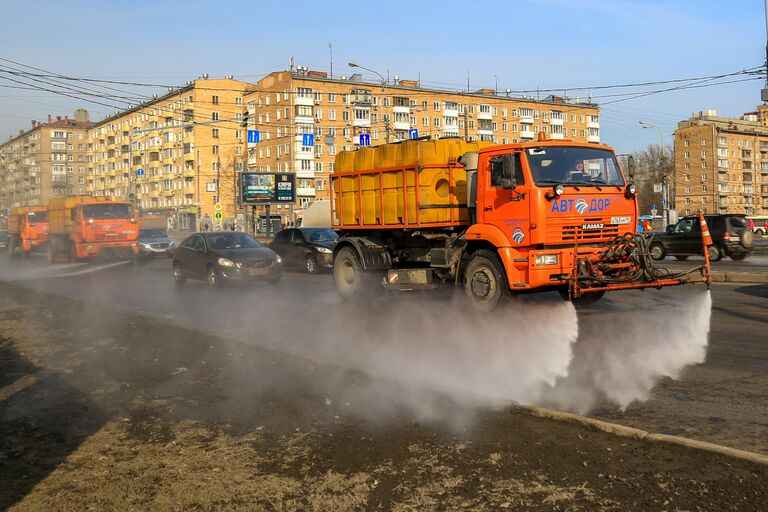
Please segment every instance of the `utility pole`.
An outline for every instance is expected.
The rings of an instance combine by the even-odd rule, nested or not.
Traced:
[[[665,229],[669,222],[669,204],[668,181],[668,175],[666,167],[665,153],[662,130],[653,124],[647,123],[641,120],[639,123],[644,129],[654,129],[658,132],[660,139],[660,168],[662,192],[662,215]]]
[[[200,189],[200,170],[201,166],[200,161],[200,150],[198,147],[197,152],[197,163],[196,190],[196,208],[197,214],[195,218],[196,225],[193,227],[193,231],[197,231],[199,229],[202,218],[202,205]]]
[[[763,102],[768,102],[768,0],[764,0],[764,9],[766,28],[766,59],[765,63],[766,67],[766,84],[765,88],[761,92],[761,98]]]

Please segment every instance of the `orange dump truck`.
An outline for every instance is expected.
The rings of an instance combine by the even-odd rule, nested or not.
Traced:
[[[559,291],[566,300],[585,301],[598,299],[608,290],[670,286],[693,282],[709,282],[709,265],[676,275],[654,267],[647,250],[649,239],[636,233],[637,207],[634,185],[626,182],[614,152],[609,146],[550,139],[510,145],[443,139],[410,141],[338,153],[332,178],[332,225],[342,233],[334,252],[334,279],[338,292],[345,298],[364,297],[382,286],[392,289],[410,290],[448,285],[462,286],[474,307],[489,311],[514,294],[543,291]]]
[[[35,205],[37,206],[24,206],[12,208],[8,216],[8,231],[9,235],[8,248],[9,254],[12,256],[20,255],[25,257],[30,253],[34,251],[39,250],[45,245],[48,235],[48,227],[47,206]]]
[[[138,254],[137,238],[139,229],[133,206],[130,202],[113,201],[108,198],[88,196],[71,196],[51,199],[48,209],[49,227],[48,260],[52,263],[62,256],[68,256],[70,263],[99,256],[114,258],[131,258]]]

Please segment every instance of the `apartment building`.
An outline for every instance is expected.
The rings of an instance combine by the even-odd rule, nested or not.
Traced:
[[[190,81],[183,87],[128,110],[119,112],[95,124],[87,133],[88,166],[85,181],[85,193],[133,200],[145,211],[164,212],[174,219],[174,224],[181,229],[195,229],[202,223],[226,227],[241,214],[237,199],[237,174],[244,169],[244,130],[241,126],[243,111],[243,95],[253,85],[227,77],[223,79],[201,79]],[[217,210],[224,214],[221,221],[214,220]],[[221,211],[214,208],[217,202],[221,204]]]
[[[29,131],[19,130],[19,134],[8,141],[0,145],[0,209],[5,210],[17,206],[47,204],[52,197],[69,195],[80,191],[84,188],[85,172],[87,165],[86,133],[90,124],[87,111],[78,108],[73,118],[58,116],[53,120],[50,115],[47,122],[31,121],[32,126]]]
[[[741,213],[749,215],[768,215],[768,105],[760,105],[757,110],[736,118],[719,117],[714,109],[696,112],[687,120],[680,122],[674,136],[676,209],[682,215],[694,214],[700,210],[706,213]]]
[[[248,129],[260,131],[260,143],[246,143],[248,170],[254,172],[297,172],[297,204],[279,207],[271,211],[280,215],[282,224],[289,224],[310,201],[330,198],[329,174],[333,172],[334,158],[338,151],[354,149],[362,144],[374,145],[409,139],[412,135],[438,137],[463,137],[503,144],[532,140],[541,132],[552,139],[570,139],[597,143],[601,140],[597,105],[551,96],[539,102],[529,98],[512,98],[487,89],[465,94],[421,87],[416,81],[398,80],[391,83],[370,83],[357,74],[330,78],[327,74],[300,68],[272,73],[257,82],[255,91],[245,96]],[[304,134],[314,135],[314,146],[304,146]]]

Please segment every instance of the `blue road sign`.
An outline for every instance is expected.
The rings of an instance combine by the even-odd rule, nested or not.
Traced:
[[[260,131],[258,130],[248,130],[247,133],[247,142],[250,143],[259,143],[260,141]]]
[[[371,145],[371,141],[370,134],[364,133],[360,134],[359,135],[359,146],[369,146]]]
[[[652,209],[655,210],[657,209],[657,205],[655,203],[652,205]]]
[[[661,200],[661,205],[664,206],[666,206],[667,201],[664,199]]]
[[[223,220],[223,216],[222,212],[218,211],[214,213],[214,220],[219,221]]]
[[[302,137],[302,144],[303,146],[307,146],[309,147],[314,146],[314,134],[303,134]]]
[[[139,176],[143,176],[145,173],[144,169],[140,168],[136,170],[136,175]]]
[[[412,128],[408,130],[408,135],[409,139],[414,139],[418,138],[418,129],[414,128]]]

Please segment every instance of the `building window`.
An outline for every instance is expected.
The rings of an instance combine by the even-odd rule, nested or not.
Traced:
[[[212,115],[212,120],[217,121],[219,120],[219,113],[217,112],[213,112]]]
[[[218,95],[214,95],[213,94],[211,103],[215,105],[218,105],[219,103],[219,97]]]
[[[213,128],[212,131],[212,138],[219,138],[219,129],[217,128]]]

